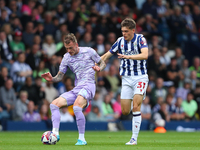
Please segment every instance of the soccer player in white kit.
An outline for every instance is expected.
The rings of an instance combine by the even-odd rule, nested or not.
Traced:
[[[128,115],[132,109],[133,118],[132,119],[132,136],[129,142],[126,143],[126,145],[136,145],[137,143],[137,138],[139,133],[142,117],[141,119],[141,114],[140,110],[143,99],[145,99],[146,91],[148,83],[148,78],[147,71],[146,60],[148,57],[148,48],[147,43],[145,39],[142,34],[135,34],[135,30],[136,24],[134,20],[129,18],[127,18],[122,21],[121,25],[122,37],[119,37],[116,42],[112,45],[111,49],[100,58],[105,61],[109,58],[115,53],[119,56],[117,57],[121,59],[120,64],[120,68],[119,70],[122,77],[121,103],[122,111],[123,115]]]

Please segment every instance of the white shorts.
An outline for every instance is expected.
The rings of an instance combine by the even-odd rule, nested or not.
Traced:
[[[139,94],[144,95],[143,100],[145,99],[146,95],[146,90],[148,85],[149,79],[148,80],[148,75],[143,75],[139,76],[122,76],[122,84],[121,95],[121,99],[132,99],[132,101],[135,94]]]

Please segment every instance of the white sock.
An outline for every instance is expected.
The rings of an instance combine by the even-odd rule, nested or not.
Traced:
[[[79,139],[85,142],[84,134],[79,134]]]
[[[137,138],[140,130],[141,120],[142,120],[141,116],[141,112],[133,112],[132,125],[132,138],[134,138],[137,142]]]
[[[59,135],[59,129],[57,128],[53,128],[52,132],[56,134],[57,135]]]

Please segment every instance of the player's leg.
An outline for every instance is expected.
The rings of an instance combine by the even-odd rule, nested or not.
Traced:
[[[85,117],[82,111],[85,106],[87,105],[87,101],[83,96],[79,95],[78,96],[74,103],[73,107],[74,113],[76,117],[76,121],[78,129],[79,134],[78,143],[77,141],[76,145],[87,145],[87,141],[86,143],[84,135],[85,133],[85,124],[86,122]]]
[[[85,117],[82,111],[84,107],[85,108],[88,104],[89,100],[90,100],[94,97],[96,88],[95,84],[87,83],[89,84],[83,85],[85,86],[80,86],[81,88],[81,90],[79,90],[77,99],[75,101],[73,107],[74,113],[76,117],[76,120],[78,128],[79,135],[78,142],[74,145],[87,145],[87,141],[86,143],[84,135],[85,133],[85,121],[86,123]]]
[[[137,143],[137,138],[140,130],[141,120],[142,122],[141,114],[140,110],[143,99],[143,95],[136,94],[135,96],[134,94],[133,103],[133,107],[132,111],[133,115],[132,122],[132,135],[131,139],[133,141],[129,143],[132,145],[136,145]]]
[[[141,112],[140,110],[142,102],[145,97],[146,90],[148,83],[148,77],[144,78],[143,78],[136,80],[135,81],[135,82],[133,86],[134,95],[133,100],[133,104],[132,108],[133,107],[132,111],[133,115],[132,122],[132,135],[131,140],[127,143],[125,144],[128,145],[135,145],[137,144],[137,140],[140,129],[141,122],[142,120],[141,116]]]
[[[57,135],[59,135],[60,119],[60,113],[59,108],[66,106],[67,106],[67,101],[62,97],[60,97],[56,99],[50,104],[50,108],[52,116],[51,115],[52,123],[53,127],[52,132],[56,134]]]
[[[52,116],[51,115],[52,123],[53,127],[52,132],[56,134],[58,139],[57,138],[58,142],[60,138],[59,135],[60,119],[60,113],[59,109],[62,107],[64,107],[69,106],[73,104],[76,98],[76,94],[75,96],[70,90],[69,92],[63,93],[60,97],[56,99],[50,104],[50,108]]]

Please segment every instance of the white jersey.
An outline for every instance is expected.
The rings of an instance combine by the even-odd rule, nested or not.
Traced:
[[[141,53],[141,49],[147,47],[148,47],[147,44],[146,40],[143,36],[142,34],[134,34],[134,36],[132,40],[128,42],[122,37],[118,38],[117,40],[112,46],[110,50],[111,53],[113,54],[117,52],[124,55],[136,55]],[[146,75],[147,73],[147,71],[146,60],[139,60],[125,59],[121,59],[120,66],[120,75],[123,76],[135,76]]]

